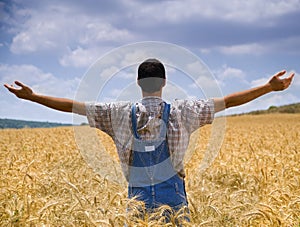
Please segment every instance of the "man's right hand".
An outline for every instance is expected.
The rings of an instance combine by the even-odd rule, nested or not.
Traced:
[[[16,82],[14,83],[22,88],[16,88],[12,85],[4,84],[4,85],[9,91],[17,96],[17,97],[22,99],[31,100],[34,95],[33,90],[29,87],[22,83],[18,81],[14,81]]]
[[[215,108],[215,112],[221,111],[227,108],[241,105],[251,101],[261,96],[273,91],[281,91],[287,89],[290,85],[292,81],[295,74],[291,73],[288,77],[284,78],[279,78],[284,75],[286,72],[284,69],[283,71],[276,73],[269,81],[269,82],[264,85],[252,88],[244,91],[238,92],[231,94],[228,95],[223,98],[214,98]]]
[[[273,91],[280,91],[284,90],[289,87],[295,74],[293,73],[291,73],[288,77],[281,79],[279,78],[282,76],[287,72],[284,70],[280,72],[279,72],[272,77],[269,81],[268,83],[272,90]]]
[[[12,85],[4,84],[4,85],[8,90],[19,98],[28,100],[48,107],[57,110],[65,112],[71,112],[82,115],[86,115],[86,110],[85,103],[83,102],[78,102],[70,99],[47,96],[46,96],[34,93],[32,89],[29,87],[18,81],[14,81],[16,82],[14,83],[22,88],[17,88]]]

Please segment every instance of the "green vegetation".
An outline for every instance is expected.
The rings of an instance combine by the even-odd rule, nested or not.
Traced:
[[[249,114],[261,114],[278,113],[300,113],[300,103],[294,103],[296,104],[292,104],[280,106],[271,106],[266,110],[262,110],[250,112]]]
[[[235,116],[243,115],[247,114],[254,115],[264,114],[281,113],[289,113],[291,114],[296,113],[300,113],[300,103],[296,103],[287,105],[279,106],[273,106],[273,105],[268,108],[269,109],[263,110],[259,110],[253,111],[246,113],[232,115]]]
[[[47,128],[65,126],[70,126],[73,124],[68,124],[56,123],[48,122],[28,121],[21,120],[5,119],[0,119],[0,129],[9,128],[18,128],[16,129],[23,128]],[[234,114],[233,116],[245,115],[246,114],[257,115],[261,114],[282,113],[300,113],[300,103],[294,103],[296,104],[292,104],[280,106],[271,106],[266,110],[259,110],[246,113],[238,114]],[[87,123],[83,123],[80,125],[87,125]]]
[[[0,129],[9,128],[18,128],[16,129],[23,128],[47,128],[65,126],[71,126],[72,124],[53,123],[49,122],[28,121],[21,120],[5,119],[4,119],[0,119]]]

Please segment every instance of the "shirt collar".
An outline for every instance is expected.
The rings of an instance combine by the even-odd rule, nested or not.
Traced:
[[[144,97],[141,101],[141,104],[139,106],[139,111],[143,112],[152,113],[157,113],[161,111],[161,109],[163,101],[160,97],[152,96],[146,96],[148,97]]]
[[[154,96],[146,96],[148,97],[144,97],[142,100],[142,104],[146,106],[151,105],[161,105],[159,104],[163,102],[163,101],[160,97]]]

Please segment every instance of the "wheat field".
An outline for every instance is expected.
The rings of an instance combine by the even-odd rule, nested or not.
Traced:
[[[203,155],[210,130],[210,126],[206,126],[192,136],[191,143],[198,141],[197,145],[188,149],[194,149],[193,155],[186,166],[186,185],[189,203],[191,222],[184,225],[189,226],[300,226],[300,114],[271,114],[267,115],[237,116],[227,118],[225,138],[219,154],[212,165],[203,172],[197,172],[197,167]],[[45,129],[8,129],[0,130],[0,222],[1,226],[124,226],[125,222],[129,226],[158,226],[163,224],[159,218],[132,221],[126,212],[127,205],[132,202],[126,199],[127,193],[126,187],[110,182],[107,177],[100,176],[88,166],[79,151],[74,138],[74,131],[72,127]],[[115,153],[115,148],[109,137],[99,131],[99,138],[111,153]],[[167,226],[174,226],[173,222]]]

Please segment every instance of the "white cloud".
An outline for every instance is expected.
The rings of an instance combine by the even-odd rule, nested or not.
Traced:
[[[185,35],[180,42],[189,47],[191,39],[198,39],[197,29],[209,40],[208,48],[201,49],[201,53],[212,53],[217,51],[224,55],[241,55],[248,54],[252,56],[273,53],[299,53],[300,39],[295,28],[295,33],[291,34],[293,23],[287,22],[292,20],[288,17],[300,9],[300,0],[269,0],[265,1],[255,0],[250,2],[233,0],[221,2],[216,0],[208,1],[189,0],[185,1],[121,1],[116,4],[112,1],[108,3],[98,3],[97,7],[93,6],[78,7],[85,4],[74,1],[56,1],[54,5],[51,1],[40,2],[35,0],[20,5],[16,4],[9,22],[7,13],[4,18],[9,28],[7,35],[15,34],[8,39],[12,41],[10,48],[12,52],[16,54],[27,53],[29,57],[25,62],[29,65],[18,66],[14,65],[8,67],[18,67],[15,71],[20,74],[20,78],[30,81],[43,75],[53,82],[52,86],[62,80],[29,64],[31,60],[36,58],[37,54],[29,55],[33,52],[41,51],[50,52],[51,60],[56,61],[55,57],[59,58],[59,63],[65,67],[88,67],[97,59],[113,47],[142,38],[159,39],[172,42],[174,34],[178,34],[179,39],[183,29],[179,26],[190,24],[191,26],[185,26]],[[245,86],[254,86],[264,82],[264,78],[251,81],[247,81],[247,73],[242,69],[226,65],[214,72],[217,78],[217,83],[230,91],[239,90]],[[97,74],[102,78],[108,78],[119,69],[109,68],[112,64],[120,67],[139,63],[149,57],[149,51],[135,50],[120,58],[105,59],[111,61],[105,63],[105,68]],[[258,37],[236,37],[236,28],[243,28],[247,31],[254,31],[258,28],[272,26],[272,23],[288,24],[286,36],[284,30],[278,37],[264,34]],[[214,27],[222,29],[224,21],[224,32],[230,37],[213,37],[215,33],[204,30],[213,31]],[[205,77],[199,78],[199,82],[207,87],[216,82]],[[195,63],[186,67],[192,71],[201,74],[199,70],[200,66]],[[158,32],[152,36],[154,26],[157,29],[168,28],[166,32],[167,36]],[[137,74],[132,74],[125,71],[122,78],[134,78]],[[27,75],[39,75],[37,76],[23,77],[20,68],[25,72],[32,73]],[[199,48],[203,45],[202,40],[197,43]],[[243,23],[251,23],[249,28]],[[295,77],[295,85],[300,81]],[[205,36],[204,32],[213,34]],[[6,46],[8,41],[1,42]],[[289,64],[289,60],[281,64]],[[5,4],[0,3],[0,9]],[[121,9],[115,6],[121,4]],[[50,60],[47,54],[45,60]],[[230,61],[225,58],[223,62]],[[44,57],[42,52],[39,56]],[[102,13],[96,12],[100,9]],[[271,29],[263,31],[274,31]],[[209,49],[210,45],[215,47]],[[116,14],[123,11],[123,14]],[[99,5],[104,7],[99,9]],[[199,24],[199,28],[195,26]],[[264,41],[260,41],[262,37]]]
[[[41,11],[37,9],[26,9],[26,18],[22,24],[18,25],[16,33],[14,37],[10,48],[12,52],[18,54],[35,52],[36,51],[56,51],[58,50],[63,51],[70,45],[74,45],[95,46],[100,43],[111,42],[130,41],[133,37],[128,30],[114,27],[107,21],[103,20],[101,16],[97,17],[78,12],[69,5],[67,8],[62,5],[52,6],[47,7]],[[14,14],[22,14],[22,10],[17,10]]]
[[[268,82],[268,80],[272,77],[268,78],[270,77],[264,77],[259,79],[253,80],[250,82],[251,86],[251,87],[255,87],[260,86]]]
[[[276,72],[273,74],[268,75],[265,77],[260,78],[258,79],[250,81],[251,87],[255,87],[260,86],[266,83],[270,80],[272,76],[276,74]],[[299,91],[300,89],[300,79],[299,75],[296,71],[290,70],[292,71],[287,71],[286,74],[279,78],[283,79],[287,77],[292,73],[295,73],[294,80],[293,78],[292,85],[290,86],[295,87],[299,87]]]
[[[81,47],[77,47],[76,49],[72,50],[70,50],[64,55],[60,58],[59,62],[62,66],[81,67],[87,67],[94,63],[99,57],[103,51],[97,48],[84,49]]]
[[[206,74],[210,74],[210,72],[208,70],[207,66],[203,63],[199,61],[197,61],[192,63],[191,63],[187,65],[187,69],[191,74],[196,75],[204,75],[211,76]]]
[[[294,103],[299,103],[300,99],[299,97],[300,83],[300,79],[299,75],[296,71],[295,74],[294,80],[290,87],[286,90],[277,92],[272,92],[259,98],[252,101],[246,104],[226,110],[226,114],[241,113],[245,112],[244,113],[256,110],[260,110],[267,109],[271,106],[277,106],[289,104]],[[250,83],[251,87],[255,87],[260,86],[268,82],[272,75],[270,75],[265,77],[258,79],[250,81]],[[284,78],[291,74],[294,71],[291,71],[286,73],[286,75],[282,77]]]
[[[217,77],[222,80],[231,79],[245,79],[245,74],[241,69],[235,68],[225,65],[223,65],[221,69],[217,71]]]
[[[0,83],[2,84],[7,83],[12,85],[16,79],[32,87],[35,92],[55,96],[59,96],[64,97],[73,98],[77,87],[79,83],[79,78],[75,78],[68,80],[61,78],[56,77],[50,73],[44,72],[40,69],[32,65],[0,65]]]
[[[126,79],[130,79],[131,81],[135,81],[137,76],[137,67],[133,67],[133,69],[131,66],[130,70],[124,71],[126,70],[122,70],[118,73],[121,75],[117,75],[121,78]]]
[[[294,71],[295,75],[293,79],[293,83],[294,85],[299,87],[299,88],[298,92],[300,89],[300,73],[297,72],[292,70],[293,73]]]
[[[215,20],[238,21],[241,23],[252,23],[260,21],[263,19],[268,19],[273,18],[299,10],[300,6],[300,2],[297,0],[282,0],[276,1],[270,0],[262,1],[258,0],[248,1],[237,1],[239,0],[225,1],[212,0],[210,1],[189,0],[187,1],[167,1],[149,5],[145,5],[137,14],[141,17],[145,17],[150,15],[157,20],[164,21],[169,21],[175,23],[194,18],[203,18]],[[271,20],[265,20],[270,23],[271,23]]]
[[[247,74],[241,69],[233,67],[227,65],[223,65],[220,69],[217,69],[213,71],[213,72],[217,79],[217,82],[221,89],[222,93],[226,95],[244,89],[248,89],[250,85],[248,81],[247,80]]]
[[[94,56],[93,48],[100,46],[114,46],[137,41],[141,39],[158,39],[172,41],[177,41],[175,37],[167,37],[163,34],[152,34],[153,26],[158,31],[166,26],[170,29],[172,35],[176,34],[174,30],[178,29],[178,33],[190,31],[195,31],[195,23],[199,24],[199,29],[204,31],[212,26],[223,29],[214,22],[225,22],[229,27],[229,32],[234,35],[236,31],[229,26],[233,24],[240,26],[244,23],[250,23],[258,27],[263,27],[265,23],[278,23],[280,16],[287,15],[300,9],[300,0],[280,0],[276,1],[270,0],[265,1],[255,0],[250,2],[233,0],[221,2],[216,0],[208,1],[189,0],[185,1],[157,1],[153,2],[121,1],[117,4],[113,3],[106,9],[106,4],[99,10],[108,12],[96,14],[92,6],[85,6],[83,10],[78,8],[82,3],[69,1],[52,3],[43,1],[43,7],[34,1],[30,3],[24,3],[24,7],[20,7],[13,11],[15,21],[9,23],[10,30],[14,32],[10,49],[15,54],[29,53],[40,51],[54,52],[58,54],[63,65],[74,66],[82,65],[84,68],[90,60],[85,60],[78,54],[83,52],[89,58]],[[225,54],[260,54],[280,48],[294,51],[290,47],[295,44],[299,46],[299,37],[293,37],[282,43],[284,47],[278,47],[278,43],[268,44],[252,41],[248,43],[240,43],[236,45],[231,41],[218,42],[216,49]],[[188,22],[192,27],[185,26],[185,31],[176,25]],[[123,6],[123,14],[115,14],[120,10],[117,5]],[[205,34],[209,39],[214,40],[212,31],[210,35]],[[201,51],[208,53],[209,49],[202,48]],[[193,38],[182,37],[190,42]],[[219,46],[226,42],[231,45]],[[199,40],[200,46],[205,44]],[[95,3],[95,8],[101,6]],[[78,46],[82,49],[73,49]]]
[[[111,95],[112,97],[116,97],[119,96],[122,91],[121,89],[111,89],[110,93],[108,94]]]
[[[219,81],[214,76],[212,72],[210,72],[208,68],[203,62],[199,61],[194,61],[196,62],[189,63],[186,67],[185,69],[188,74],[188,79],[190,79],[192,83],[188,82],[191,83],[184,89],[190,90],[188,89],[193,88],[193,92],[196,92],[196,94],[189,94],[189,96],[194,97],[201,97],[199,96],[211,97],[220,96],[220,94]]]
[[[123,58],[121,65],[123,66],[127,66],[135,64],[139,64],[143,62],[145,60],[149,58],[151,53],[148,53],[146,50],[142,49],[131,49],[133,50],[129,50],[124,56],[124,60]],[[146,45],[145,48],[147,48]]]
[[[203,88],[207,89],[208,90],[214,89],[218,88],[218,86],[220,82],[215,79],[205,76],[199,76],[195,82],[196,83],[190,84],[190,86],[188,87],[196,89]]]
[[[24,23],[15,28],[19,30],[13,38],[12,43],[10,48],[12,52],[17,54],[33,52],[39,50],[49,50],[55,48],[55,49],[59,46],[65,41],[67,28],[66,24],[70,24],[70,19],[63,20],[63,14],[55,12],[39,12],[34,10],[26,9],[28,19]],[[21,9],[15,13],[20,14]],[[59,23],[60,20],[63,23]]]
[[[100,77],[104,80],[106,80],[112,77],[121,70],[119,68],[115,66],[110,66],[112,67],[107,68],[101,72]]]
[[[163,97],[169,102],[170,102],[176,99],[187,99],[187,98],[189,95],[187,90],[184,90],[184,88],[180,87],[177,85],[172,83],[168,83],[166,87],[164,88],[163,93]]]
[[[121,68],[139,64],[143,61],[151,56],[151,54],[142,48],[138,49],[136,46],[134,49],[126,48],[126,46],[122,46],[122,49],[114,48],[108,46],[104,47],[98,47],[101,45],[93,45],[91,44],[89,48],[84,48],[80,46],[75,49],[76,50],[70,51],[66,54],[60,59],[60,63],[64,66],[86,67],[91,65],[91,63],[95,63],[96,60],[103,65],[116,65]],[[120,52],[117,51],[120,50]]]
[[[112,88],[109,93],[108,96],[104,97],[104,100],[118,101],[132,101],[134,102],[141,99],[142,97],[142,95],[140,89],[136,84],[135,82],[131,82],[131,83],[124,85],[124,87],[119,89],[117,88]]]
[[[0,64],[0,84],[13,84],[16,79],[26,84],[32,88],[34,92],[46,95],[58,97],[73,98],[79,83],[79,78],[64,79],[42,70],[32,65],[14,65]],[[31,120],[62,122],[72,122],[72,115],[48,109],[34,103],[18,99],[11,94],[1,85],[0,91],[2,88],[3,92],[0,102],[4,108],[0,108],[0,116],[7,118]]]
[[[124,29],[120,29],[114,28],[111,24],[105,23],[101,20],[99,19],[94,20],[93,18],[86,18],[86,23],[84,26],[84,30],[85,32],[79,36],[79,42],[83,44],[88,44],[101,42],[106,41],[112,41],[129,40],[133,37],[128,30]]]
[[[228,46],[224,46],[216,47],[216,49],[220,51],[222,53],[228,55],[241,55],[245,54],[254,55],[259,55],[263,53],[268,51],[268,48],[264,45],[256,43],[252,43],[248,44],[244,44]]]
[[[299,98],[296,96],[291,92],[287,90],[288,91],[278,92],[274,92],[264,96],[260,97],[257,99],[243,105],[237,107],[231,108],[226,110],[226,114],[243,113],[245,113],[256,110],[263,110],[267,109],[271,106],[279,106],[299,102]]]
[[[290,75],[291,73],[295,73],[295,75],[291,84],[287,91],[291,94],[295,96],[296,98],[297,96],[297,100],[294,101],[299,103],[300,101],[299,93],[300,89],[300,75],[297,71],[293,70],[286,72],[286,76]]]
[[[216,46],[210,49],[200,49],[201,53],[205,54],[210,53],[215,50],[225,55],[252,55],[252,56],[272,53],[276,53],[277,54],[281,52],[285,53],[298,54],[300,43],[300,38],[297,34],[295,36],[280,38],[266,42],[265,41],[250,43],[239,44],[235,45],[223,46]]]
[[[32,65],[7,65],[3,64],[1,65],[0,66],[0,74],[1,82],[4,83],[10,83],[14,81],[15,80],[19,80],[24,81],[24,83],[32,84],[39,83],[39,82],[51,79],[53,75],[49,73],[45,73],[36,67]]]

